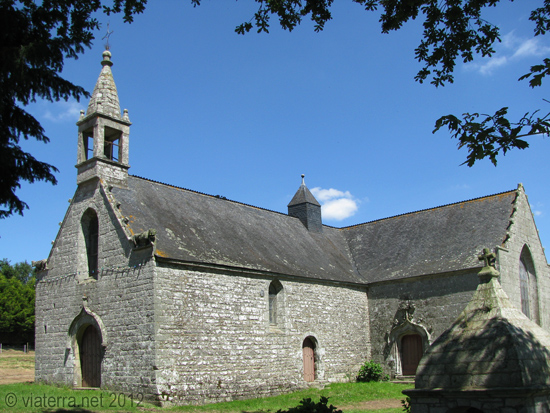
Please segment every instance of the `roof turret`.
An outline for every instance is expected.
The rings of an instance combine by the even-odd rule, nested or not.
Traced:
[[[321,206],[307,187],[304,180],[305,175],[301,174],[302,182],[294,196],[288,205],[288,215],[298,218],[310,232],[315,232],[319,233],[322,232],[322,227]]]

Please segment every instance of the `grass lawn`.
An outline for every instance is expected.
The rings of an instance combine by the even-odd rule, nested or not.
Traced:
[[[400,402],[404,397],[400,391],[411,386],[384,382],[378,383],[334,383],[322,389],[311,388],[277,396],[196,406],[186,406],[166,408],[160,408],[142,401],[140,395],[133,395],[97,390],[74,390],[70,388],[53,386],[29,382],[29,372],[34,374],[34,354],[12,351],[0,353],[0,377],[16,377],[5,384],[0,384],[0,412],[27,412],[54,413],[77,412],[83,413],[100,412],[151,412],[176,411],[194,413],[215,413],[219,412],[240,413],[274,413],[278,410],[297,406],[302,399],[311,398],[315,403],[323,396],[329,398],[329,402],[346,413],[372,412],[383,413],[399,413],[403,411]]]
[[[309,389],[277,396],[196,406],[186,406],[166,408],[159,408],[143,401],[135,395],[130,400],[130,395],[105,391],[87,390],[73,390],[67,387],[59,387],[42,384],[26,383],[17,383],[13,384],[0,385],[0,411],[21,412],[67,412],[71,411],[82,412],[110,412],[177,411],[193,413],[210,412],[274,412],[296,406],[304,398],[310,398],[316,402],[322,395],[329,398],[330,403],[347,413],[370,412],[385,413],[403,412],[401,407],[384,407],[388,405],[399,405],[398,401],[404,398],[400,391],[409,386],[387,383],[335,383],[323,389]]]

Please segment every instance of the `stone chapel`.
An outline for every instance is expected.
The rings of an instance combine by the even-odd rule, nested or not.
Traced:
[[[523,185],[510,191],[342,228],[322,224],[321,207],[303,181],[284,214],[128,174],[130,121],[127,109],[122,112],[111,69],[111,52],[104,51],[101,71],[86,112],[78,120],[77,186],[48,258],[35,264],[40,271],[36,288],[36,380],[80,387],[98,387],[143,394],[162,403],[187,404],[269,395],[317,383],[350,380],[368,358],[380,363],[392,376],[413,376],[425,350],[459,316],[476,291],[481,264],[476,257],[485,246],[495,253],[500,282],[512,305],[545,330],[550,330],[550,272]]]

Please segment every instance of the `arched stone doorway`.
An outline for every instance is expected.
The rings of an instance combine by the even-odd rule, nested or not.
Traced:
[[[310,336],[304,339],[302,347],[303,351],[303,364],[304,380],[307,382],[313,382],[315,379],[315,342]]]
[[[81,369],[82,387],[101,387],[101,373],[102,351],[100,335],[98,331],[93,325],[86,326],[86,328],[82,336],[80,344],[80,361]]]
[[[69,328],[67,347],[65,362],[73,364],[73,386],[78,387],[101,387],[102,381],[101,376],[102,366],[107,344],[107,333],[102,321],[97,315],[84,306],[78,316],[74,319]],[[83,300],[84,304],[87,305],[87,300]]]
[[[402,374],[406,376],[412,376],[416,375],[416,371],[421,358],[422,358],[423,352],[422,337],[418,334],[406,334],[401,339],[401,352],[402,370]]]
[[[406,318],[405,320],[393,328],[388,337],[388,349],[386,361],[392,370],[392,375],[399,376],[414,376],[420,360],[429,346],[431,341],[429,333],[425,327]]]

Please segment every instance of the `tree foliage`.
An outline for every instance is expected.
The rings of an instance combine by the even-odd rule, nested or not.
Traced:
[[[32,267],[26,262],[16,264],[12,267],[7,259],[0,260],[0,342],[13,344],[17,343],[34,342],[35,302],[35,278],[33,274]]]
[[[35,275],[35,271],[32,266],[25,261],[25,262],[16,263],[13,267],[7,259],[2,259],[0,262],[0,274],[4,275],[7,279],[14,278],[18,280],[23,284],[27,284]]]
[[[0,219],[15,213],[23,214],[28,205],[15,194],[22,182],[44,181],[56,184],[55,167],[39,160],[21,148],[19,140],[32,138],[45,143],[50,142],[39,122],[23,108],[37,99],[52,101],[66,100],[89,95],[85,90],[60,76],[66,58],[75,58],[93,43],[95,29],[99,29],[99,23],[93,14],[103,6],[106,12],[124,11],[126,21],[132,21],[132,14],[142,12],[146,0],[114,0],[110,10],[99,0],[78,1],[74,0],[0,0],[0,91],[0,185]]]

